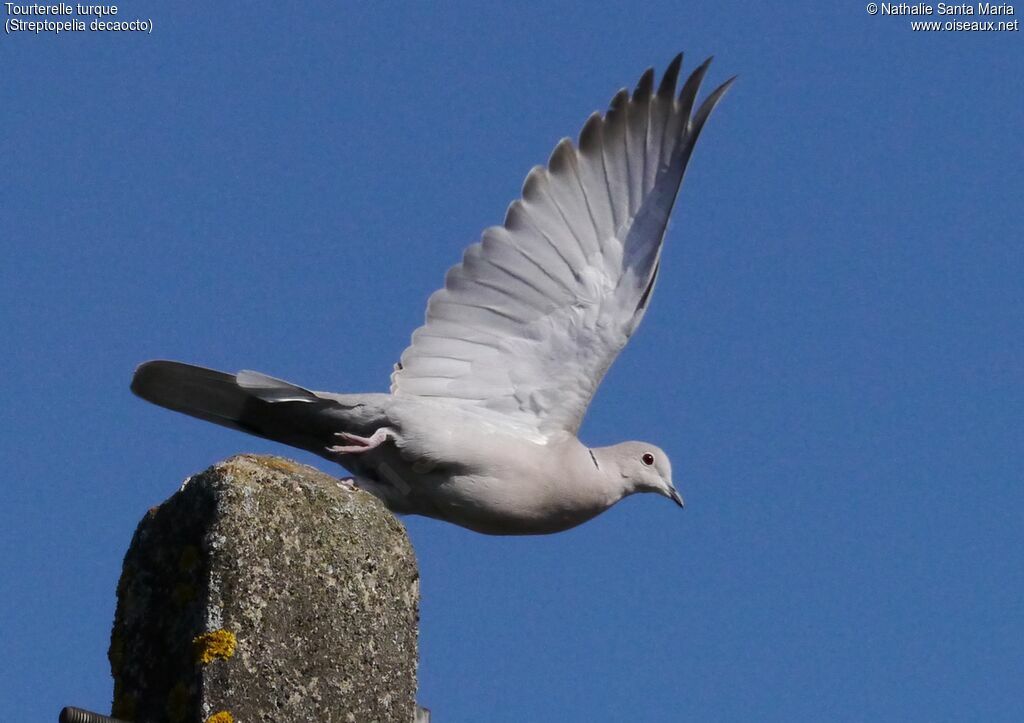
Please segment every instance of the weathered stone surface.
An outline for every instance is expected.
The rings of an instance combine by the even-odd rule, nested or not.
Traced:
[[[417,655],[418,575],[414,555],[402,525],[373,496],[344,488],[337,480],[309,467],[276,457],[238,456],[218,464],[186,481],[181,490],[142,519],[124,561],[109,656],[115,683],[113,715],[140,723],[212,721],[246,721],[413,721]]]

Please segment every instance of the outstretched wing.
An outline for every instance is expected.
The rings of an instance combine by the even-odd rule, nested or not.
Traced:
[[[631,96],[625,88],[614,97],[606,114],[593,113],[580,132],[578,147],[565,138],[556,147],[546,167],[535,166],[525,181],[521,198],[510,205],[503,225],[488,228],[446,277],[445,286],[430,297],[425,324],[416,331],[392,377],[393,395],[431,397],[504,415],[511,423],[546,436],[561,430],[576,432],[600,381],[641,320],[655,283],[665,229],[690,155],[707,118],[733,80],[716,89],[691,116],[696,95],[711,59],[696,69],[676,96],[675,89],[681,63],[681,54],[670,65],[655,92],[653,70],[644,72]]]

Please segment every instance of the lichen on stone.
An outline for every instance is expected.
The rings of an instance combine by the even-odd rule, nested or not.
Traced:
[[[193,649],[196,662],[202,665],[206,665],[215,660],[227,660],[234,655],[237,642],[236,636],[228,630],[220,629],[214,631],[203,633],[193,638]]]
[[[215,713],[207,718],[205,723],[234,723],[234,717],[227,711],[220,711]]]
[[[302,466],[291,460],[279,457],[264,457],[260,460],[266,467],[290,475],[302,471]]]

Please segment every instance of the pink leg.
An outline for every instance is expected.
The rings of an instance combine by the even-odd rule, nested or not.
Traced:
[[[339,445],[327,447],[327,451],[339,454],[353,454],[364,453],[377,447],[392,437],[391,430],[385,427],[377,429],[370,437],[364,437],[344,432],[335,433],[335,436],[353,444],[346,445]]]

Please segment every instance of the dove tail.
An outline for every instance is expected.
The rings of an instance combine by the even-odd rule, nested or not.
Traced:
[[[144,363],[137,368],[130,389],[138,396],[154,404],[210,422],[312,452],[333,460],[336,456],[326,453],[326,447],[337,444],[336,433],[341,432],[369,435],[390,423],[387,413],[389,398],[386,394],[319,394],[282,380],[252,371],[231,374],[173,361],[156,360]]]
[[[210,422],[311,451],[320,452],[331,437],[332,429],[323,412],[333,404],[308,390],[262,374],[247,371],[231,374],[178,362],[158,360],[144,363],[136,370],[131,385],[132,392],[151,403]]]
[[[139,366],[132,379],[131,391],[143,399],[163,407],[188,414],[205,420],[230,426],[239,419],[245,403],[245,395],[237,385],[234,376],[212,370],[169,361],[150,361]]]
[[[236,375],[178,362],[161,360],[146,362],[137,368],[131,384],[131,390],[138,396],[157,405],[211,422],[248,431],[244,423],[247,409],[257,395],[240,385]]]

